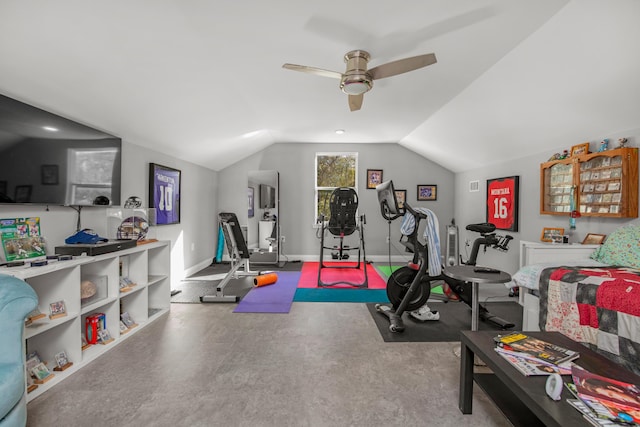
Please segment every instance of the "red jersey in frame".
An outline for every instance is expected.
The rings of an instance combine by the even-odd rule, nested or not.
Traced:
[[[519,176],[507,177],[487,180],[487,196],[486,207],[487,217],[486,221],[495,225],[497,229],[513,231],[518,231],[518,202],[519,196],[518,192],[519,184]]]

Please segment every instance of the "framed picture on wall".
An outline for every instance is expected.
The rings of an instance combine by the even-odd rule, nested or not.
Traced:
[[[253,187],[248,187],[248,217],[253,219],[254,215],[254,199],[255,191]]]
[[[31,197],[32,187],[31,185],[19,185],[15,187],[15,192],[14,201],[17,203],[27,203],[31,201]]]
[[[153,163],[150,163],[149,172],[149,206],[156,209],[156,225],[180,224],[181,171],[176,169]]]
[[[519,183],[519,176],[506,177],[487,180],[486,217],[486,222],[494,224],[497,229],[507,230],[516,232],[518,231]]]
[[[375,189],[378,185],[382,183],[383,171],[381,170],[367,169],[367,189]]]
[[[41,181],[42,185],[58,185],[58,165],[41,165]]]
[[[437,185],[417,185],[417,201],[433,201],[437,200]]]

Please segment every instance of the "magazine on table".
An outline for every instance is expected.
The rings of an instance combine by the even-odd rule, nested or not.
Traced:
[[[595,413],[597,417],[612,420],[620,424],[640,424],[640,389],[637,385],[616,380],[602,376],[586,370],[578,366],[572,366],[572,376],[578,398],[583,402]]]
[[[602,426],[606,427],[611,426],[617,426],[622,425],[612,420],[603,418],[598,418],[596,414],[580,399],[567,399],[568,403],[582,413],[586,421],[595,426]]]
[[[559,364],[573,360],[579,357],[579,353],[551,343],[520,333],[512,333],[507,335],[497,335],[494,339],[498,346],[508,350],[525,353],[535,357],[540,360],[558,365]]]
[[[555,373],[562,375],[571,375],[571,362],[566,362],[560,365],[556,365],[552,363],[540,360],[526,353],[514,352],[500,347],[496,347],[496,352],[522,373],[524,376],[539,375],[549,375]]]

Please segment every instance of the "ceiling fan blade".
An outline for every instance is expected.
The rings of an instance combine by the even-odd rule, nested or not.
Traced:
[[[326,77],[340,79],[342,78],[342,74],[338,72],[327,70],[322,69],[314,67],[285,63],[282,68],[321,76]]]
[[[374,80],[397,75],[431,65],[437,62],[435,55],[432,53],[403,59],[380,65],[369,70],[368,72]]]
[[[351,111],[355,111],[360,110],[363,102],[364,94],[359,94],[361,95],[349,95],[348,98],[348,102],[350,110]]]

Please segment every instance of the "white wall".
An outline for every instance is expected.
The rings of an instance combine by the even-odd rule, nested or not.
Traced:
[[[302,259],[315,260],[319,254],[320,246],[314,226],[314,204],[315,152],[358,152],[359,174],[358,179],[359,213],[366,215],[365,236],[367,258],[384,258],[388,252],[386,237],[388,233],[388,224],[381,216],[375,190],[366,189],[366,169],[383,169],[383,180],[393,179],[396,189],[407,189],[407,202],[412,206],[423,206],[433,210],[440,219],[442,232],[453,216],[454,190],[454,173],[396,144],[289,144],[282,143],[273,145],[219,172],[219,209],[235,212],[242,224],[247,224],[247,179],[249,170],[277,170],[280,174],[280,207],[281,235],[287,237],[282,250],[291,259]],[[438,186],[437,201],[417,203],[416,194],[418,184],[434,184]],[[392,242],[399,241],[400,219],[391,224]],[[405,256],[404,247],[396,243],[392,254]]]
[[[122,165],[122,203],[130,196],[137,196],[141,198],[144,206],[148,206],[148,188],[149,162],[157,163],[181,170],[181,224],[154,227],[156,236],[160,240],[170,240],[172,249],[172,274],[174,283],[186,273],[191,273],[210,264],[215,254],[217,238],[217,172],[195,165],[131,143],[123,142]],[[71,207],[23,205],[0,205],[0,218],[6,218],[39,216],[41,221],[41,232],[47,243],[47,254],[53,254],[55,246],[64,245],[64,239],[75,232],[77,215]],[[102,207],[87,207],[82,209],[81,221],[82,228],[92,228],[102,236],[108,236],[106,209]]]
[[[518,244],[520,240],[539,241],[541,232],[544,227],[557,227],[565,229],[565,233],[569,232],[569,216],[540,215],[540,164],[546,162],[554,153],[563,151],[588,139],[565,146],[559,145],[558,149],[552,152],[545,152],[506,162],[498,162],[493,166],[456,174],[455,181],[455,209],[456,221],[460,226],[460,244],[462,256],[466,258],[464,247],[465,239],[472,241],[479,235],[463,229],[467,224],[486,221],[486,180],[490,179],[516,175],[520,176],[519,223],[519,232],[496,231],[501,234],[511,234],[514,238],[507,253],[490,250],[478,255],[478,264],[499,268],[514,274],[518,268]],[[570,241],[581,243],[587,233],[609,234],[621,225],[632,222],[638,222],[638,219],[601,218],[597,217],[581,217],[576,220],[576,229],[571,232]],[[610,138],[610,144],[614,147],[619,137],[628,137],[631,145],[637,147],[640,140],[640,129],[634,129],[600,137],[596,136],[591,139],[591,151],[596,151],[602,138]],[[480,180],[480,192],[469,193],[469,181]],[[467,250],[470,254],[471,247]]]

